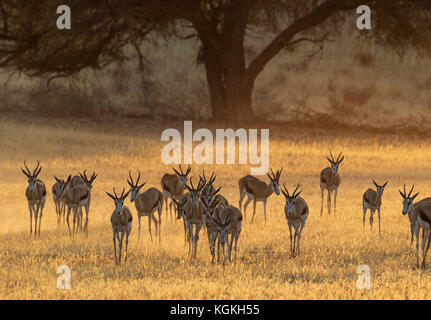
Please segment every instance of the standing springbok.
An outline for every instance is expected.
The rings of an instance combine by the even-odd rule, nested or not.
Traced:
[[[66,204],[64,196],[64,189],[66,186],[66,181],[65,181],[54,176],[54,177],[56,181],[55,183],[52,187],[52,191],[53,201],[55,205],[55,207],[57,218],[57,226],[59,227],[62,222],[63,227],[65,223],[65,218]]]
[[[414,199],[418,196],[419,192],[412,196],[411,195],[415,186],[413,185],[408,195],[406,191],[404,184],[404,193],[400,189],[399,192],[403,199],[403,205],[402,214],[405,215],[407,214],[409,218],[411,235],[411,242],[410,247],[414,243],[414,238],[416,235],[416,249],[417,263],[417,267],[419,267],[419,238],[420,228],[423,227],[423,241],[422,245],[424,250],[425,230],[429,231],[428,225],[424,223],[422,218],[420,222],[419,216],[421,211],[427,212],[430,208],[431,204],[431,198],[426,198],[414,203]]]
[[[130,211],[127,206],[124,206],[124,201],[127,197],[130,192],[130,190],[124,195],[125,190],[124,187],[121,196],[117,195],[114,187],[114,195],[107,192],[106,193],[109,197],[113,199],[115,204],[115,208],[111,216],[111,222],[113,233],[113,240],[115,260],[116,264],[121,263],[121,256],[122,246],[124,235],[126,235],[126,247],[125,260],[127,263],[127,257],[128,239],[131,232],[133,219],[132,215]],[[119,256],[117,261],[116,242],[116,238],[119,243]]]
[[[370,189],[372,188],[367,189],[363,195],[363,225],[365,229],[365,220],[367,209],[371,210],[370,211],[370,216],[369,220],[371,229],[372,231],[373,215],[377,209],[378,214],[379,226],[379,235],[380,233],[380,212],[382,200],[382,196],[385,188],[388,182],[387,181],[381,186],[376,183],[373,178],[372,180],[377,190]]]
[[[279,181],[283,168],[275,173],[271,168],[272,177],[267,173],[268,178],[270,179],[270,183],[268,184],[251,175],[248,175],[240,179],[238,184],[239,184],[240,197],[239,202],[239,209],[241,210],[243,198],[247,194],[248,198],[244,205],[244,220],[246,220],[246,213],[247,207],[251,200],[253,200],[253,214],[251,222],[252,223],[255,215],[256,209],[256,201],[263,201],[264,213],[264,218],[266,223],[266,206],[267,200],[274,191],[276,195],[280,195],[279,186]]]
[[[324,190],[326,189],[328,193],[327,201],[328,205],[328,213],[331,214],[331,194],[334,190],[334,215],[336,212],[336,201],[338,190],[341,180],[340,175],[339,177],[338,171],[340,163],[344,160],[344,155],[342,158],[340,153],[335,161],[331,151],[330,150],[331,160],[328,156],[327,159],[330,162],[331,166],[326,168],[321,171],[320,176],[321,200],[322,198],[321,205],[321,215],[323,215],[323,202]]]
[[[68,228],[69,235],[76,234],[78,230],[80,221],[80,215],[79,210],[84,206],[86,213],[86,223],[84,229],[87,237],[88,235],[88,216],[90,200],[91,195],[90,190],[85,183],[73,185],[71,179],[70,175],[66,183],[66,187],[64,192],[64,196],[68,210],[66,220]],[[69,221],[70,213],[73,208],[73,228],[71,232],[70,228],[70,223]],[[76,223],[76,228],[74,227]]]
[[[83,174],[79,173],[79,175],[82,180],[82,182],[80,183],[86,184],[90,191],[91,194],[92,186],[92,185],[95,179],[97,178],[98,174],[96,174],[93,170],[93,173],[91,177],[87,177],[86,172],[86,170],[84,170]],[[90,208],[90,202],[91,198],[90,196],[88,203],[88,210],[86,213],[86,219],[84,227],[84,231],[87,231],[88,225],[88,216]],[[83,209],[79,208],[78,224],[81,226],[81,230],[82,230],[82,226],[81,222],[82,220],[82,210]]]
[[[42,217],[46,199],[46,187],[44,183],[38,177],[41,171],[42,167],[39,167],[40,163],[41,162],[37,161],[37,165],[32,174],[26,164],[26,161],[24,161],[26,171],[21,168],[21,169],[24,174],[28,179],[28,185],[26,189],[26,196],[30,212],[30,234],[32,234],[32,217],[34,212],[35,220],[35,230],[34,234],[40,236],[41,225]],[[39,216],[39,229],[37,228],[38,218]]]
[[[201,192],[205,185],[205,181],[200,180],[196,189],[194,187],[192,182],[192,178],[190,178],[190,187],[186,184],[185,186],[190,194],[189,198],[185,204],[183,208],[188,231],[189,233],[189,251],[192,257],[196,257],[197,253],[197,246],[199,238],[199,233],[204,223],[204,207],[200,199]],[[195,232],[193,232],[193,226],[195,226]]]
[[[178,201],[173,198],[172,199],[175,205],[177,214],[177,220],[181,219],[183,220],[184,228],[184,244],[186,245],[189,240],[189,236],[185,213],[184,208],[185,203],[189,200],[190,194],[188,192],[182,196]]]
[[[212,256],[212,263],[214,263],[215,253],[215,243],[218,238],[217,223],[213,219],[213,215],[218,215],[218,211],[226,206],[221,198],[213,198],[210,200],[206,200],[204,196],[201,196],[202,202],[205,208],[204,211],[205,216],[204,220],[207,231],[208,239],[209,240],[210,252]],[[218,262],[220,257],[219,250],[219,245],[218,248]],[[217,192],[221,189],[219,188]]]
[[[174,199],[174,198],[178,200],[184,193],[185,185],[187,184],[188,176],[189,172],[190,174],[191,169],[190,164],[184,174],[180,164],[179,166],[179,171],[173,168],[175,174],[166,174],[162,177],[161,181],[161,185],[164,199],[165,199],[166,213],[166,218],[168,215],[168,198]],[[171,218],[172,222],[172,210],[173,202],[171,201],[169,207]]]
[[[214,175],[214,171],[209,181],[205,186],[202,191],[201,195],[201,199],[207,203],[211,203],[213,200],[220,199],[221,203],[225,206],[229,205],[228,201],[225,197],[217,193],[220,191],[221,187],[220,186],[217,190],[213,185],[213,184],[216,178]],[[200,175],[200,179],[205,182],[206,180],[205,174],[203,171],[203,179]]]
[[[290,234],[290,245],[291,257],[296,257],[296,251],[299,257],[300,251],[300,242],[302,231],[306,223],[309,213],[309,208],[307,204],[304,199],[299,196],[302,191],[297,192],[299,185],[299,183],[292,194],[290,195],[284,183],[282,192],[285,197],[286,203],[284,208],[285,216],[287,220]],[[293,247],[292,244],[292,226],[294,227],[295,231],[293,239]]]
[[[226,242],[228,249],[228,261],[231,262],[231,255],[233,243],[235,239],[235,261],[237,254],[237,244],[242,228],[242,216],[241,211],[237,208],[230,205],[215,211],[212,217],[217,226],[217,231],[219,239],[218,246],[218,252],[220,244],[222,246],[224,263],[225,261],[225,253],[224,246]]]
[[[139,185],[139,181],[141,176],[140,171],[138,171],[138,179],[134,182],[129,170],[129,174],[130,182],[128,178],[127,181],[130,187],[131,197],[131,202],[135,202],[135,206],[137,211],[139,221],[138,234],[138,241],[140,240],[141,222],[141,217],[146,216],[148,217],[148,223],[149,233],[151,241],[153,241],[151,230],[151,220],[153,220],[155,227],[156,236],[159,235],[159,241],[161,241],[161,220],[163,204],[163,195],[160,191],[155,188],[149,188],[144,192],[140,194],[140,189],[147,183],[145,182]],[[159,220],[156,219],[154,213],[157,209]]]

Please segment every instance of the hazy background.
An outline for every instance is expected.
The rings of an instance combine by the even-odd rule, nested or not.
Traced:
[[[346,32],[340,40],[326,43],[322,52],[310,59],[306,58],[312,51],[312,46],[302,45],[292,53],[283,53],[275,57],[257,79],[253,99],[253,108],[256,119],[264,118],[287,121],[302,119],[332,125],[339,123],[351,125],[370,125],[374,127],[390,127],[406,125],[426,126],[431,110],[431,59],[418,57],[414,51],[408,52],[401,60],[395,52],[355,38]],[[25,77],[16,73],[2,73],[0,84],[0,112],[34,113],[53,116],[114,117],[143,117],[155,119],[174,118],[201,119],[210,117],[211,113],[204,67],[196,62],[198,43],[193,40],[183,40],[173,37],[162,39],[154,37],[140,48],[148,60],[145,72],[140,72],[135,49],[128,49],[129,61],[123,64],[115,64],[103,70],[87,70],[69,78],[56,79],[48,86],[45,80]],[[253,43],[249,48],[249,54],[253,56]],[[264,38],[255,40],[256,43],[265,42]]]

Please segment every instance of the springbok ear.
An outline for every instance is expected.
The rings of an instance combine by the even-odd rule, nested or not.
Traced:
[[[116,198],[111,194],[107,192],[105,193],[114,200],[116,200]]]
[[[22,171],[24,175],[27,175],[25,176],[29,177],[28,173],[26,172],[21,168]]]
[[[130,179],[127,179],[127,183],[128,183],[130,187],[133,187],[133,184],[128,180]]]
[[[139,190],[140,189],[147,183],[145,182],[143,183],[139,186]]]
[[[383,187],[387,187],[386,186],[388,182],[387,180],[383,186]]]
[[[53,176],[58,183],[60,183],[60,180],[55,176]]]
[[[179,176],[181,176],[181,175],[176,169],[172,167],[173,171]]]
[[[217,194],[221,189],[223,187],[219,187],[216,191],[211,194],[213,196]]]
[[[69,175],[67,181],[67,183],[69,183],[71,179],[71,175]]]
[[[326,157],[328,161],[332,164],[333,164],[333,161],[328,157]]]
[[[344,156],[338,161],[338,165],[339,164],[344,160]]]
[[[405,195],[399,190],[398,190],[400,194],[403,198],[404,199],[406,199]]]
[[[372,179],[373,182],[376,187],[378,187],[378,184],[374,181],[376,180]]]
[[[412,201],[418,196],[419,192],[417,193],[409,199],[413,200]]]
[[[289,198],[287,194],[286,194],[284,190],[281,189],[282,194],[284,195],[287,200]]]

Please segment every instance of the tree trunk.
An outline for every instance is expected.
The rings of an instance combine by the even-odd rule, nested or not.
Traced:
[[[232,59],[232,55],[227,54],[223,56],[222,62],[217,53],[209,45],[204,45],[203,50],[203,58],[206,70],[206,74],[210,96],[211,107],[214,119],[221,120],[231,120],[244,121],[252,119],[252,91],[254,81],[247,81],[245,74],[245,69],[242,65],[242,58],[237,56],[237,58]]]

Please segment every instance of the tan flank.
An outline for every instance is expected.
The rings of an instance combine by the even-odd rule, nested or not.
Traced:
[[[184,185],[187,184],[187,177],[191,170],[190,164],[184,174],[180,164],[179,171],[173,168],[175,174],[166,174],[162,177],[161,181],[161,185],[164,199],[165,199],[166,213],[166,217],[168,214],[168,198],[174,199],[178,200],[184,193],[184,189],[185,189]],[[169,208],[171,217],[171,221],[173,220],[172,211],[173,202],[171,201]]]
[[[283,168],[281,170],[274,173],[271,168],[272,176],[267,173],[268,178],[270,179],[270,183],[268,184],[251,175],[248,175],[240,179],[238,183],[239,187],[240,196],[239,205],[239,209],[241,210],[243,198],[246,194],[248,198],[244,205],[244,220],[246,220],[246,213],[247,207],[251,200],[253,200],[253,214],[251,222],[253,222],[256,210],[256,202],[259,201],[263,202],[264,212],[264,219],[266,223],[266,206],[267,200],[274,191],[278,195],[280,194],[279,189],[279,181]]]
[[[299,183],[291,196],[283,183],[284,190],[281,191],[285,197],[286,203],[284,208],[285,216],[287,220],[290,234],[290,245],[291,257],[299,256],[300,252],[300,241],[303,229],[306,223],[309,213],[309,208],[307,204],[304,199],[299,196],[302,191],[298,192]],[[292,225],[294,229],[293,244],[292,246]]]
[[[326,189],[328,193],[327,201],[328,207],[328,213],[331,214],[331,193],[334,192],[334,215],[336,212],[336,200],[339,186],[341,182],[340,174],[339,176],[338,171],[340,163],[344,160],[344,156],[341,158],[341,151],[338,156],[336,161],[330,151],[331,159],[328,156],[327,159],[330,162],[331,166],[326,168],[321,171],[320,177],[321,199],[321,216],[323,213],[323,202],[324,190]]]
[[[151,221],[153,221],[155,225],[156,236],[159,235],[159,241],[161,241],[161,223],[163,203],[163,195],[160,191],[155,188],[150,188],[144,192],[140,194],[140,189],[147,183],[145,182],[139,185],[140,176],[142,176],[138,170],[139,175],[135,183],[129,170],[129,178],[127,181],[130,187],[131,197],[131,202],[135,202],[135,206],[137,211],[139,224],[138,231],[138,242],[140,239],[141,221],[141,217],[146,216],[148,217],[148,223],[149,235],[152,242]],[[155,217],[154,213],[157,209],[158,213],[158,221]]]
[[[28,179],[28,185],[26,189],[26,196],[30,212],[30,234],[32,234],[32,217],[34,213],[35,219],[35,230],[34,234],[40,236],[41,225],[42,217],[46,199],[46,187],[44,183],[38,177],[41,171],[42,167],[39,167],[39,162],[38,160],[37,165],[32,174],[24,161],[25,169],[20,168],[24,174]],[[38,227],[38,220],[39,222],[39,230]]]
[[[111,216],[111,222],[113,233],[113,240],[115,261],[117,264],[121,263],[121,256],[122,246],[124,235],[126,235],[126,244],[125,261],[127,261],[128,238],[131,232],[133,219],[132,215],[128,207],[123,205],[124,201],[127,197],[130,191],[124,194],[124,187],[120,198],[116,193],[114,187],[114,195],[107,192],[105,193],[113,199],[115,204],[115,208]],[[118,258],[117,260],[116,243],[116,239],[119,244],[119,251]]]

